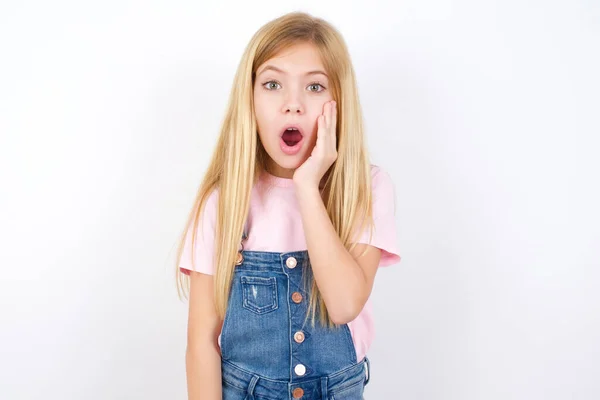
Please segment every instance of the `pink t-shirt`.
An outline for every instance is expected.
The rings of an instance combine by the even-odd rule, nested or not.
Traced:
[[[244,243],[244,250],[278,252],[302,251],[307,249],[300,212],[292,179],[282,178],[264,172],[252,191],[248,221],[248,237]],[[395,222],[395,192],[393,183],[388,174],[378,166],[371,165],[374,228],[372,240],[370,244],[382,250],[379,267],[392,265],[400,262]],[[195,269],[191,262],[191,227],[187,235],[180,265],[182,272],[189,274],[188,269],[207,274],[214,274],[213,254],[214,250],[214,238],[218,193],[216,189],[209,197],[200,219],[196,238]],[[352,321],[348,323],[357,355],[357,361],[361,361],[367,353],[375,334],[372,305],[370,297],[360,314]],[[369,228],[362,233],[358,243],[369,243]]]

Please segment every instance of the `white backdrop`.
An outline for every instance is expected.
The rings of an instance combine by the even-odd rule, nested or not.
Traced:
[[[348,43],[358,76],[373,162],[387,169],[397,185],[397,221],[402,262],[379,273],[373,294],[378,333],[370,354],[373,376],[365,394],[367,399],[469,400],[474,399],[592,399],[600,397],[600,260],[599,118],[600,104],[600,3],[593,0],[567,1],[411,0],[400,2],[279,2],[123,1],[71,2],[3,1],[0,6],[0,222],[1,230],[0,399],[79,399],[186,399],[184,354],[188,305],[177,299],[172,265],[177,239],[216,140],[237,63],[251,35],[266,21],[297,8],[325,18],[339,28]]]

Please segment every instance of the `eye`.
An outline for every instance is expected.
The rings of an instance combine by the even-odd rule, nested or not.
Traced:
[[[321,84],[317,82],[313,83],[311,83],[308,87],[310,92],[319,93],[325,90],[326,88]],[[277,89],[277,86],[281,87],[281,85],[277,82],[273,80],[266,82],[262,85],[267,90],[271,91]],[[318,90],[320,86],[321,90]],[[312,89],[315,88],[317,89]]]
[[[318,93],[326,89],[324,86],[319,83],[316,82],[309,85],[309,88],[316,87],[320,87],[323,89],[321,90],[313,90],[309,89],[310,91]]]
[[[264,82],[263,87],[265,87],[265,85],[276,84],[274,85],[279,85],[279,83],[275,81],[269,81],[265,83]],[[273,86],[267,86],[266,89],[269,90],[273,90],[272,87]]]

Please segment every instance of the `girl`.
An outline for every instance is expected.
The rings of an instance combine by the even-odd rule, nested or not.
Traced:
[[[189,312],[186,360],[189,399],[259,400],[298,399],[361,399],[370,374],[367,351],[373,339],[373,319],[369,298],[377,268],[399,262],[394,219],[394,187],[387,173],[370,163],[364,141],[362,119],[353,68],[343,38],[328,22],[296,11],[269,22],[254,35],[244,53],[238,69],[217,146],[197,196],[178,250],[177,266],[179,289],[189,289]]]

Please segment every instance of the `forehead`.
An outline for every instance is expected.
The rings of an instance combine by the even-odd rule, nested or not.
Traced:
[[[307,43],[301,43],[288,48],[280,52],[265,62],[257,68],[257,76],[267,71],[271,71],[275,73],[280,73],[294,75],[304,75],[308,73],[313,73],[321,72],[325,75],[325,71],[319,54],[317,49],[313,44]]]

